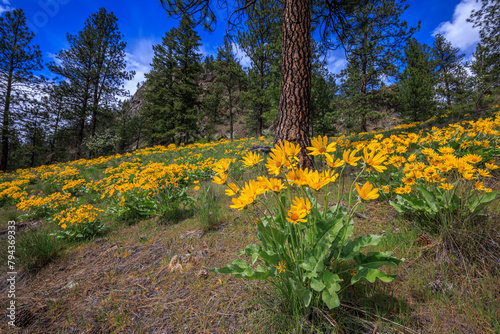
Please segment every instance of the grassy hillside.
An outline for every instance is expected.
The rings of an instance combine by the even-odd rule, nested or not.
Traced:
[[[10,303],[6,272],[16,270],[16,329],[4,322],[0,324],[0,332],[49,333],[209,333],[260,332],[413,333],[490,333],[500,332],[500,256],[499,207],[500,107],[481,118],[452,123],[451,116],[348,137],[314,139],[317,172],[300,170],[294,165],[293,146],[258,156],[246,154],[251,145],[271,145],[272,138],[255,138],[191,145],[148,148],[125,154],[21,170],[0,176],[0,247],[3,264],[14,260],[12,269],[2,265],[1,306],[5,311]],[[309,239],[333,213],[331,224],[336,224],[338,212],[344,212],[343,235],[354,234],[342,240],[342,254],[332,248],[321,259],[333,256],[321,270],[338,274],[340,307],[329,308],[323,294],[313,292],[311,304],[301,313],[293,298],[275,288],[309,271],[305,263]],[[274,250],[270,257],[256,255],[257,263],[239,276],[263,275],[264,280],[247,280],[211,271],[239,259],[251,263],[251,257],[237,254],[249,244],[262,245],[270,241]],[[363,256],[388,251],[402,262],[395,266],[367,267]],[[369,234],[372,240],[357,258],[345,256],[357,238]],[[311,204],[304,210],[293,205],[296,196]],[[303,275],[306,288],[323,289]],[[274,234],[267,242],[262,236],[270,225]],[[10,232],[9,221],[16,221],[15,239]],[[15,253],[8,250],[15,240]]]

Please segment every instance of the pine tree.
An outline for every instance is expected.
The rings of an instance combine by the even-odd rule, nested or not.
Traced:
[[[473,60],[471,61],[470,68],[472,75],[469,86],[472,93],[472,98],[476,111],[479,112],[486,108],[485,94],[491,93],[491,89],[495,86],[496,82],[492,80],[492,69],[490,60],[491,60],[488,49],[479,43],[473,55]]]
[[[69,83],[69,88],[79,101],[78,107],[75,111],[77,120],[76,127],[76,138],[75,159],[79,159],[81,155],[87,119],[90,115],[90,126],[89,133],[91,142],[95,135],[98,124],[98,119],[116,105],[116,96],[125,96],[129,93],[123,89],[124,82],[133,78],[134,72],[126,71],[125,51],[126,43],[122,40],[123,36],[119,31],[116,17],[112,12],[108,13],[105,8],[100,8],[98,12],[93,14],[87,19],[83,30],[76,35],[67,34],[67,38],[70,48],[60,51],[56,56],[57,62],[51,63],[49,67],[52,72],[65,78]],[[91,150],[89,155],[94,156]]]
[[[207,55],[204,60],[203,65],[204,69],[204,73],[208,73],[213,71],[215,70],[214,65],[215,60],[213,55]]]
[[[312,42],[312,77],[311,100],[311,132],[312,136],[321,135],[333,136],[336,132],[335,123],[336,114],[335,113],[335,95],[338,89],[333,75],[331,75],[326,67],[326,58],[322,56],[317,42]]]
[[[55,161],[62,161],[66,160],[64,142],[61,137],[65,136],[61,131],[67,122],[70,111],[73,107],[75,101],[69,93],[68,84],[63,81],[58,83],[48,83],[44,89],[44,95],[40,102],[48,116],[47,125],[45,129],[49,147],[48,159],[47,163],[51,164]]]
[[[473,11],[468,21],[474,23],[474,27],[480,27],[480,41],[478,44],[476,52],[477,56],[481,58],[480,64],[481,70],[476,72],[476,74],[480,73],[484,76],[478,79],[484,84],[483,94],[490,88],[500,86],[500,2],[497,0],[481,0],[482,4],[481,9],[477,11]]]
[[[218,48],[217,59],[215,63],[215,69],[217,73],[217,81],[221,83],[227,94],[228,103],[227,101],[228,116],[230,125],[230,139],[233,140],[233,118],[234,114],[233,107],[239,103],[236,93],[241,84],[245,78],[245,74],[243,71],[241,66],[238,61],[227,36],[224,39],[224,43],[222,47]]]
[[[356,8],[349,18],[352,29],[346,42],[349,51],[347,57],[348,61],[351,65],[347,73],[351,76],[348,80],[352,81],[354,77],[352,71],[356,70],[360,72],[357,74],[359,91],[361,95],[356,94],[359,104],[355,112],[360,115],[361,131],[366,132],[369,115],[374,108],[370,103],[371,96],[366,96],[369,92],[379,89],[383,83],[383,80],[395,76],[398,69],[396,65],[400,58],[402,49],[406,42],[419,27],[408,28],[406,21],[401,21],[400,18],[408,6],[403,6],[405,0],[378,0],[374,1],[366,1],[363,5]]]
[[[45,128],[49,121],[49,115],[47,111],[39,101],[31,101],[25,104],[24,108],[20,114],[23,120],[23,122],[20,128],[23,134],[23,137],[25,141],[25,149],[29,163],[29,167],[34,167],[46,163],[46,153],[47,147],[46,136],[46,132]]]
[[[306,147],[311,146],[309,135],[310,131],[311,65],[311,34],[312,24],[320,26],[322,39],[326,47],[341,45],[350,29],[350,23],[346,18],[363,0],[350,1],[324,0],[282,0],[283,16],[282,25],[282,38],[281,88],[278,116],[274,141],[278,143],[285,140],[291,141],[300,145],[302,149],[299,155],[302,167],[312,167],[314,160],[308,153]],[[211,7],[212,0],[203,0],[186,2],[174,0],[160,0],[160,2],[170,16],[187,15],[193,15],[197,23],[203,23],[205,28],[213,29],[216,22],[216,17]],[[252,1],[238,1],[240,14],[244,9],[252,7],[256,2]],[[338,37],[339,42],[331,43],[331,36]],[[227,0],[222,2],[227,4]]]
[[[8,166],[9,156],[9,142],[13,135],[12,131],[14,110],[23,100],[24,92],[32,86],[35,80],[33,73],[34,72],[42,69],[42,62],[41,53],[38,46],[31,44],[35,34],[29,30],[26,24],[26,18],[22,9],[14,9],[16,10],[6,12],[0,19],[0,107],[2,111],[1,146],[0,171],[6,171]]]
[[[435,97],[434,86],[435,82],[431,49],[426,44],[421,44],[414,38],[409,40],[404,50],[406,67],[401,74],[399,83],[400,87],[400,100],[403,115],[408,119],[414,121],[421,121],[426,119],[434,113],[435,107],[434,95]]]
[[[151,72],[146,75],[145,100],[144,112],[148,123],[150,140],[155,143],[187,142],[195,138],[199,133],[197,121],[201,106],[201,89],[197,81],[203,69],[201,65],[201,55],[198,51],[201,45],[200,38],[194,29],[194,23],[187,15],[183,15],[178,28],[174,28],[165,34],[162,40],[162,44],[154,46],[154,55]]]
[[[370,107],[366,100],[368,96],[367,94],[362,92],[361,86],[362,78],[362,72],[360,63],[358,62],[356,58],[349,58],[346,69],[343,69],[339,75],[340,81],[340,90],[342,97],[342,107],[339,113],[341,117],[340,121],[346,130],[354,130],[354,128],[362,124],[362,118],[367,119]],[[363,131],[360,127],[359,131]]]
[[[256,132],[257,137],[261,137],[263,128],[266,126],[265,119],[275,119],[277,114],[279,99],[280,80],[281,78],[279,70],[281,63],[281,32],[282,18],[280,5],[281,1],[273,0],[258,0],[254,5],[249,7],[246,11],[246,19],[245,23],[246,29],[238,32],[238,44],[249,58],[251,63],[248,73],[248,86],[245,95],[246,104],[250,110],[248,126]]]
[[[460,54],[459,48],[454,48],[442,35],[438,34],[435,38],[432,51],[434,60],[434,64],[436,71],[436,94],[443,99],[448,107],[458,100],[465,89],[463,79],[465,70],[463,65],[465,54]]]
[[[209,137],[214,134],[215,126],[222,123],[222,120],[224,115],[222,110],[224,94],[222,84],[216,81],[210,84],[207,89],[204,93],[203,104],[204,115],[206,120],[206,126],[203,130],[205,137]]]

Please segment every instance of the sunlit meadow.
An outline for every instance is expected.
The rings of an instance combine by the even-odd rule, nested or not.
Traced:
[[[269,281],[284,301],[285,309],[296,317],[295,326],[314,309],[333,309],[340,306],[350,287],[356,283],[382,281],[389,286],[396,275],[385,269],[399,265],[404,260],[387,251],[373,251],[372,247],[382,242],[383,236],[373,234],[360,235],[355,232],[353,216],[361,204],[373,201],[385,202],[428,233],[438,236],[446,243],[453,243],[456,236],[453,231],[469,231],[498,201],[498,184],[491,180],[498,176],[500,149],[500,113],[497,106],[489,117],[427,128],[424,123],[407,124],[385,131],[330,138],[318,136],[312,139],[312,146],[305,149],[315,157],[316,169],[300,169],[298,155],[301,147],[287,141],[275,146],[269,155],[247,151],[253,145],[272,145],[272,139],[261,137],[201,144],[159,146],[139,150],[129,153],[21,170],[0,176],[0,204],[5,211],[15,211],[18,222],[39,220],[53,226],[51,237],[77,242],[105,235],[110,221],[133,223],[149,217],[158,217],[173,224],[183,211],[194,207],[208,195],[208,187],[224,187],[225,194],[232,198],[230,207],[255,226],[258,244],[242,245],[240,257],[223,268],[210,268],[217,274],[231,274],[235,277]],[[210,216],[213,200],[197,206]],[[474,262],[475,257],[463,259]],[[216,229],[213,221],[209,229]]]

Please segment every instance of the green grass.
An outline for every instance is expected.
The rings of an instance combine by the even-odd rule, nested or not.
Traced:
[[[51,229],[45,228],[40,228],[28,231],[19,235],[16,244],[16,257],[20,265],[32,272],[37,272],[61,256],[66,245],[66,243],[52,235],[51,234]]]

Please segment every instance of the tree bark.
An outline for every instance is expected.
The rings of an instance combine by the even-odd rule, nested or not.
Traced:
[[[2,133],[2,153],[0,161],[0,171],[6,172],[7,168],[9,151],[9,124],[10,104],[12,89],[13,74],[13,70],[12,65],[9,71],[7,86],[5,101],[5,105],[3,118]]]
[[[50,165],[53,163],[53,159],[55,154],[55,148],[56,140],[58,133],[59,124],[61,116],[63,105],[63,104],[60,100],[57,106],[57,112],[56,121],[54,127],[54,132],[52,140],[50,142],[50,151],[49,160],[48,164]]]
[[[274,142],[276,144],[285,140],[298,144],[302,147],[299,157],[301,166],[311,168],[314,163],[313,157],[308,155],[306,147],[311,146],[309,137],[310,117],[311,75],[311,44],[310,39],[311,17],[309,0],[283,0],[283,29],[282,66],[282,80],[280,100],[278,120]]]
[[[233,125],[233,119],[232,100],[232,94],[231,83],[228,88],[229,98],[229,107],[230,125],[230,137],[231,143],[233,140],[233,130],[234,132]],[[228,81],[231,82],[231,79]]]

